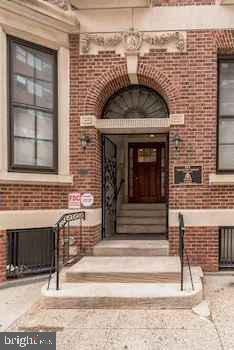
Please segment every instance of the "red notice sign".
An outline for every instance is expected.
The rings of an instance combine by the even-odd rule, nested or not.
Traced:
[[[81,193],[77,192],[72,192],[74,193],[69,193],[68,200],[68,205],[69,209],[80,209],[81,207]]]

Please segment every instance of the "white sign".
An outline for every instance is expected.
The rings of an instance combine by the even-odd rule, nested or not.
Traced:
[[[81,205],[81,194],[78,192],[72,192],[74,193],[70,193],[69,196],[68,203],[69,201],[68,205],[69,203],[69,209],[80,209]]]
[[[81,197],[81,202],[84,207],[91,207],[93,205],[94,199],[93,195],[90,193],[84,193]]]

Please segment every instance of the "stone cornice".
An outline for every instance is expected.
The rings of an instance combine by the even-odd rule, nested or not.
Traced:
[[[73,33],[79,32],[79,23],[75,12],[71,11],[65,11],[55,6],[40,0],[0,0],[0,13],[2,9],[9,12],[20,16],[22,21],[24,17],[38,23],[42,24],[46,27],[50,27],[57,30],[67,33]]]

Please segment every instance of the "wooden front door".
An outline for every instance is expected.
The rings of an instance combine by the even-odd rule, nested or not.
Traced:
[[[165,143],[136,143],[129,145],[129,201],[137,203],[151,203],[160,202],[165,200]]]

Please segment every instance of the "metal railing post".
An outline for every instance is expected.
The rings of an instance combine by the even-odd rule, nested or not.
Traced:
[[[59,228],[59,224],[58,223],[56,230],[56,290],[59,290],[59,264],[60,250],[59,252],[60,248],[60,241],[59,232],[60,232]]]

